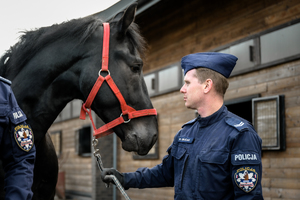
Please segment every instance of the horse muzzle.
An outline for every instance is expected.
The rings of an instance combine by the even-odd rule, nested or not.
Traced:
[[[135,152],[140,155],[146,155],[151,149],[157,140],[158,136],[158,128],[156,118],[155,116],[147,116],[149,117],[144,117],[137,119],[131,120],[134,121],[130,126],[120,126],[122,132],[124,137],[119,137],[122,138],[122,148],[126,151],[131,151]],[[118,132],[118,130],[115,131]]]

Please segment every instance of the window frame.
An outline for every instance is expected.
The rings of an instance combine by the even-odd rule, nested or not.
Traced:
[[[287,57],[273,61],[263,64],[261,64],[261,54],[260,49],[261,51],[260,37],[269,33],[294,25],[298,23],[300,23],[300,19],[296,19],[296,20],[291,21],[269,29],[261,32],[244,38],[225,45],[223,45],[211,50],[212,52],[216,52],[223,51],[231,47],[247,41],[253,39],[255,42],[255,46],[258,45],[255,49],[254,53],[253,55],[255,59],[256,65],[247,69],[242,70],[234,72],[232,72],[230,77],[231,77],[251,72],[270,67],[276,65],[295,60],[300,59],[300,53],[296,55]]]
[[[231,47],[248,41],[253,39],[253,44],[252,48],[249,52],[249,59],[253,58],[254,65],[245,69],[237,70],[238,71],[233,70],[230,77],[232,77],[244,74],[262,69],[288,62],[300,59],[300,52],[299,54],[283,58],[277,60],[262,64],[261,61],[261,46],[260,37],[267,34],[284,28],[288,28],[290,26],[300,23],[300,19],[296,19],[294,20],[280,25],[258,33],[252,35],[230,43],[223,45],[211,50],[211,52],[220,52],[225,51]],[[172,92],[178,90],[182,87],[183,81],[184,76],[181,67],[181,62],[175,62],[175,63],[148,73],[145,73],[144,77],[154,74],[154,79],[153,83],[155,87],[154,93],[148,95],[151,97],[154,97],[160,95]],[[181,71],[178,75],[178,85],[175,87],[165,91],[158,91],[159,85],[158,75],[160,71],[164,70],[170,67],[173,67],[174,65],[178,65],[178,70]]]
[[[183,81],[183,74],[181,66],[181,62],[176,62],[167,66],[151,72],[144,75],[144,77],[155,74],[154,75],[154,79],[151,86],[149,87],[153,88],[154,86],[154,93],[148,95],[151,97],[154,97],[160,95],[165,94],[178,90],[182,87]],[[159,72],[166,70],[170,68],[174,67],[176,66],[178,71],[177,84],[176,86],[166,90],[160,91],[159,90]]]
[[[85,157],[90,157],[92,154],[92,147],[91,143],[92,139],[92,135],[93,127],[92,129],[91,125],[86,125],[76,130],[75,131],[75,151],[78,156]],[[79,139],[80,135],[80,131],[86,128],[90,128],[90,135],[89,133],[90,139],[89,137],[90,152],[86,153],[84,153],[80,152],[80,141]]]
[[[255,116],[256,118],[254,103],[256,101],[266,101],[272,99],[276,99],[277,101],[276,111],[277,113],[277,129],[276,129],[278,133],[277,134],[278,141],[277,144],[279,145],[270,147],[268,146],[262,146],[262,150],[278,150],[282,151],[285,150],[286,146],[286,141],[285,120],[285,110],[284,99],[284,95],[277,95],[273,96],[261,97],[260,94],[254,94],[256,95],[252,95],[234,99],[228,100],[224,102],[225,107],[226,106],[232,106],[232,105],[250,101],[251,103],[252,116],[252,120],[250,122],[253,126],[257,133],[261,138],[263,141],[263,138],[260,133],[259,134],[257,130],[255,127]]]
[[[263,146],[263,143],[262,146],[262,150],[280,150],[282,151],[286,149],[286,145],[285,116],[285,108],[284,95],[277,95],[275,96],[271,96],[256,98],[252,99],[252,123],[254,128],[256,129],[255,119],[256,115],[255,110],[255,102],[261,102],[265,101],[274,100],[276,101],[276,120],[277,122],[276,127],[277,145],[273,146]],[[262,139],[263,140],[262,134],[257,131],[259,130],[256,130],[258,134]]]

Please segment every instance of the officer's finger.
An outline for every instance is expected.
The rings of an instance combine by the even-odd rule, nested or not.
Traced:
[[[110,174],[109,169],[106,168],[105,167],[101,173],[101,177],[103,181],[105,176]]]
[[[114,185],[114,182],[111,176],[106,175],[103,179],[103,182],[108,183],[106,184],[113,183]]]

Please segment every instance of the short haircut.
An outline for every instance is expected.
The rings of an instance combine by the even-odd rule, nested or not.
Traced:
[[[200,83],[202,83],[206,81],[207,79],[211,79],[215,88],[216,92],[224,98],[225,93],[229,85],[229,83],[226,77],[215,71],[207,68],[197,68],[196,71],[196,75]]]

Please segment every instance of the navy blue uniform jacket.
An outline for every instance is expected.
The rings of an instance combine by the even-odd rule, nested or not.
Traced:
[[[0,77],[0,149],[1,147],[0,154],[3,163],[5,174],[5,200],[31,200],[33,195],[31,188],[33,181],[33,172],[35,157],[35,148],[33,142],[33,135],[30,128],[25,122],[26,116],[20,108],[17,103],[8,81]]]
[[[167,150],[168,155],[164,157],[162,163],[152,168],[139,168],[136,172],[128,173],[124,173],[124,188],[131,188],[171,187],[175,186],[175,200],[244,200],[259,200],[263,199],[262,194],[261,178],[262,173],[261,154],[261,140],[251,124],[245,120],[228,111],[226,107],[222,106],[217,112],[212,115],[205,118],[199,117],[183,125],[182,129],[177,133],[172,144]]]

